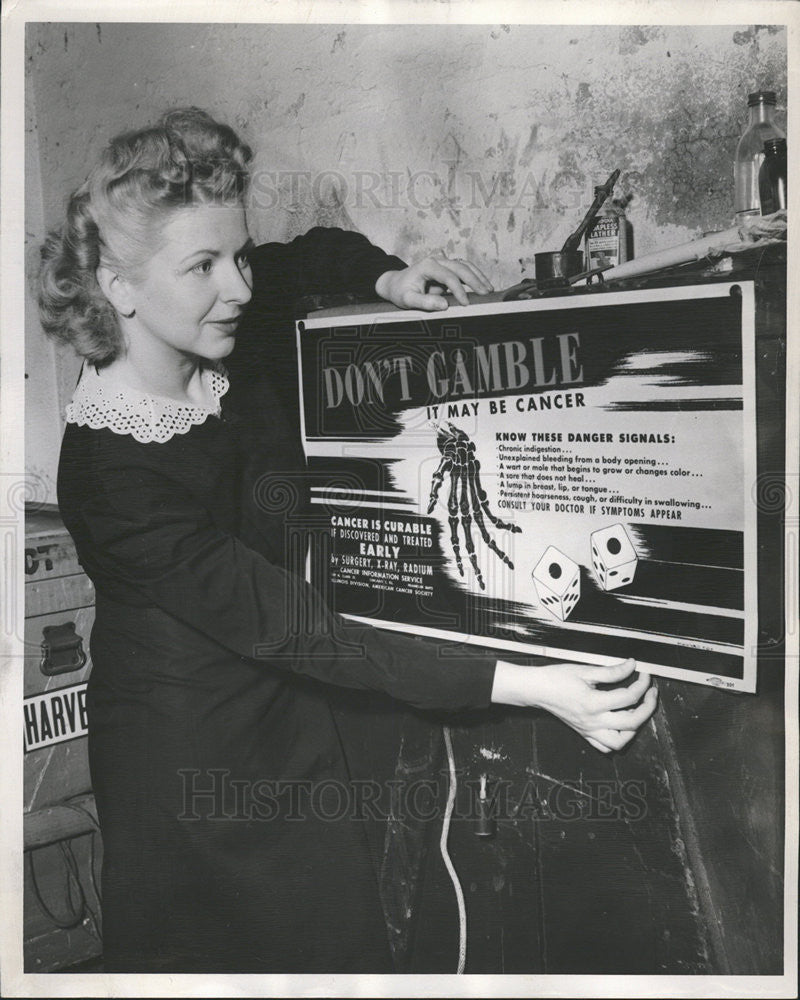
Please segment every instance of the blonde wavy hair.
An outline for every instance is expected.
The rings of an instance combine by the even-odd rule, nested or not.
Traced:
[[[81,355],[94,363],[112,361],[122,345],[117,314],[97,283],[96,270],[101,263],[126,276],[135,275],[156,247],[160,229],[176,209],[199,204],[243,202],[249,181],[248,166],[253,154],[230,127],[216,122],[208,113],[194,107],[170,110],[152,127],[126,132],[112,139],[86,180],[69,198],[64,225],[49,234],[41,250],[38,300],[41,323],[45,333],[60,342],[69,344]]]

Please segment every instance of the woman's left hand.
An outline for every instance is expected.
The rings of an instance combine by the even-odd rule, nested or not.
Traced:
[[[429,311],[441,311],[449,307],[444,292],[448,289],[458,303],[465,306],[469,304],[467,293],[468,289],[478,294],[487,294],[493,290],[492,284],[475,265],[463,259],[449,259],[443,256],[431,255],[403,270],[384,272],[376,282],[376,292],[382,298],[401,308]]]

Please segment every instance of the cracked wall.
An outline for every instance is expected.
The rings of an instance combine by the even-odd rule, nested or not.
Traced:
[[[169,105],[192,103],[205,107],[242,130],[257,151],[251,220],[256,238],[289,238],[314,223],[349,225],[411,259],[434,247],[478,260],[498,283],[515,281],[537,251],[559,248],[590,202],[593,184],[620,167],[617,193],[630,193],[638,255],[726,225],[732,216],[732,158],[746,115],[746,93],[758,86],[776,88],[781,118],[786,96],[786,36],[775,26],[700,27],[163,25],[34,25],[29,28],[29,79],[35,93],[46,218],[54,221],[65,191],[81,179],[89,154],[114,130],[147,121]]]

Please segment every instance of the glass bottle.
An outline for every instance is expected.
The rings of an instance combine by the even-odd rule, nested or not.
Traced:
[[[787,139],[776,138],[767,140],[764,144],[764,159],[759,172],[759,187],[761,210],[761,215],[769,215],[778,210],[787,208]]]
[[[734,167],[735,204],[734,209],[737,223],[743,221],[747,216],[759,215],[761,210],[759,192],[759,170],[764,158],[764,141],[774,138],[785,138],[784,134],[776,125],[773,119],[776,102],[775,92],[763,90],[748,95],[749,118],[747,126],[737,146]]]

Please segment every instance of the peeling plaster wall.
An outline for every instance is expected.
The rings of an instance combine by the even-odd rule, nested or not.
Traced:
[[[147,121],[169,105],[195,103],[236,125],[258,150],[252,221],[255,237],[289,238],[313,223],[350,225],[409,258],[437,246],[485,262],[499,281],[514,281],[535,251],[558,248],[591,199],[592,184],[620,167],[619,192],[629,192],[639,254],[726,224],[732,215],[732,157],[746,114],[746,93],[759,85],[777,88],[783,109],[786,95],[786,38],[777,27],[659,27],[172,25],[31,25],[28,68],[37,103],[46,217],[55,218],[64,192],[80,181],[92,152],[115,130]]]
[[[79,184],[97,149],[116,131],[148,122],[170,105],[197,104],[237,127],[257,151],[249,217],[255,240],[290,238],[317,223],[354,228],[410,261],[435,248],[476,261],[501,288],[533,273],[533,253],[559,248],[591,202],[592,187],[618,166],[622,171],[616,194],[630,193],[637,256],[728,225],[732,216],[732,160],[747,114],[746,93],[761,86],[778,90],[778,121],[785,123],[787,34],[777,26],[676,27],[668,26],[374,26],[99,24],[30,24],[27,31],[28,92],[37,109],[31,131],[38,144],[44,219],[49,226],[58,222],[66,193]]]

